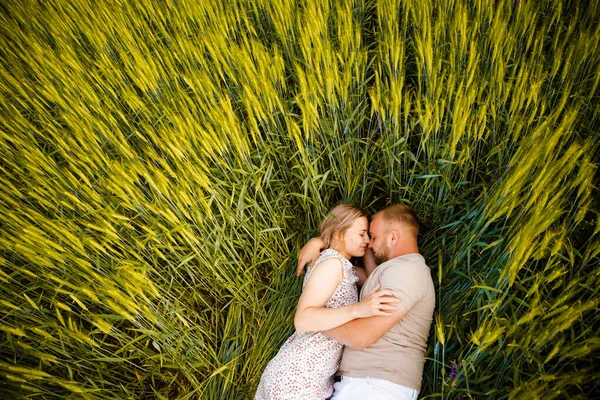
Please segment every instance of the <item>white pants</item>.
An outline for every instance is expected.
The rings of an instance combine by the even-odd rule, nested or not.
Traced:
[[[375,378],[355,378],[342,376],[341,381],[334,384],[334,393],[330,400],[416,400],[418,395],[417,391],[408,387],[399,385],[386,380]]]

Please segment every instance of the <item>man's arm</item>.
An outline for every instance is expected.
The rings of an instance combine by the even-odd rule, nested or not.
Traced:
[[[336,258],[331,258],[317,265],[305,286],[299,300],[293,324],[298,332],[321,331],[337,327],[355,318],[366,318],[372,316],[391,316],[396,309],[395,305],[400,303],[389,290],[379,291],[379,284],[372,293],[362,299],[359,303],[335,308],[325,308],[324,306],[333,294],[343,278],[343,274],[341,261]]]
[[[348,322],[334,329],[323,331],[329,336],[353,348],[361,350],[373,344],[408,313],[422,297],[423,290],[421,286],[425,283],[423,268],[409,264],[384,269],[378,278],[381,288],[391,291],[396,298],[400,300],[391,316],[384,318],[376,316]]]
[[[359,287],[362,287],[368,276],[367,276],[364,268],[355,266],[354,268],[355,272],[355,274],[359,279],[357,283],[355,284]]]
[[[309,263],[312,266],[319,256],[322,248],[324,247],[324,242],[320,237],[316,237],[311,239],[307,242],[299,252],[298,257],[297,276],[300,276],[304,271],[305,266]]]
[[[391,316],[387,317],[374,316],[372,317],[352,320],[336,328],[322,332],[328,336],[346,345],[358,350],[361,350],[373,344],[406,315],[409,310],[401,303],[395,304],[396,310]]]
[[[367,248],[367,249],[364,256],[363,257],[363,261],[365,269],[365,272],[367,277],[371,275],[371,274],[377,266],[374,255],[373,251],[371,248]]]

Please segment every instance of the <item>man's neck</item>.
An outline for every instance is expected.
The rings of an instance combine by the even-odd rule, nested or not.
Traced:
[[[415,254],[413,253],[419,254],[419,250],[417,245],[415,244],[408,244],[410,245],[406,245],[394,248],[390,253],[390,259],[393,258],[400,257],[409,254]]]

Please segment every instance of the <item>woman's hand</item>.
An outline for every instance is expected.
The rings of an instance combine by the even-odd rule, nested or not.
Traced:
[[[397,309],[394,305],[400,301],[394,296],[390,290],[383,290],[379,291],[382,285],[378,284],[371,293],[362,299],[357,305],[357,318],[365,318],[373,316],[391,316]]]
[[[313,264],[319,258],[320,252],[324,245],[323,241],[320,237],[316,237],[309,240],[303,247],[299,252],[298,257],[297,276],[300,276],[304,271],[304,269],[307,263]]]

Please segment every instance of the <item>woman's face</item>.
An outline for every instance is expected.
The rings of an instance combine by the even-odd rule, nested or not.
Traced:
[[[343,243],[344,250],[350,257],[361,257],[364,255],[369,243],[368,227],[369,228],[367,217],[360,217],[354,221],[350,228],[346,230],[343,236],[344,245]]]

